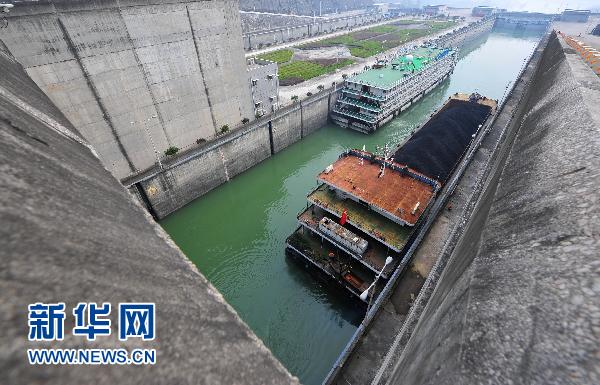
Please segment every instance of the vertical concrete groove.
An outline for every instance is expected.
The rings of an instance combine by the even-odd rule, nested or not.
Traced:
[[[209,108],[215,134],[218,134],[216,121],[211,100],[210,95],[201,61],[201,57],[192,22],[190,13],[188,5],[186,6],[186,10],[191,32],[195,50],[197,57],[199,69],[204,87],[204,90],[206,95],[207,101]]]
[[[300,113],[300,138],[302,139],[304,136],[304,131],[303,114],[303,106],[302,102],[299,103]]]
[[[157,214],[152,205],[146,193],[146,192],[139,182],[135,184],[134,185],[140,197],[146,208],[151,215],[154,220],[158,220],[159,219]]]
[[[274,146],[273,131],[272,127],[272,123],[271,119],[268,123],[269,139],[270,143],[270,147],[271,155],[275,155]]]
[[[329,122],[331,121],[330,117],[331,107],[331,98],[333,93],[336,92],[336,88],[334,85],[334,90],[328,94],[328,100],[327,117],[327,121]]]
[[[172,140],[169,136],[165,126],[164,119],[160,110],[157,102],[156,97],[150,86],[149,78],[144,66],[141,61],[138,54],[137,50],[133,41],[126,22],[122,14],[122,9],[119,3],[119,14],[123,23],[126,36],[132,47],[132,50],[136,63],[140,70],[142,74],[146,88],[152,100],[153,105],[157,114],[157,116],[166,139],[169,146],[173,145],[172,144]]]
[[[102,102],[98,92],[87,70],[84,65],[67,29],[60,17],[56,19],[63,34],[68,47],[74,57],[80,68],[88,86],[90,89],[101,111],[103,118],[109,127],[114,137],[119,149],[126,160],[131,171],[133,172],[137,171],[125,148],[113,123],[107,110]]]

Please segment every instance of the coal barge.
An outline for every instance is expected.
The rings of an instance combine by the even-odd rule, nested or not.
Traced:
[[[437,86],[450,75],[454,68],[457,60],[457,52],[449,48],[439,48],[433,45],[423,45],[396,57],[389,61],[380,60],[373,67],[346,80],[338,98],[331,113],[331,118],[335,124],[365,133],[371,133],[392,119]]]
[[[496,110],[496,101],[476,95],[456,94],[451,97],[412,137],[399,147],[378,155],[362,150],[350,150],[341,154],[336,162],[329,166],[318,175],[318,187],[307,195],[307,208],[298,214],[298,228],[286,239],[286,254],[303,261],[314,270],[339,285],[348,293],[368,303],[385,284],[393,272],[399,265],[412,240],[413,235],[423,221],[441,189],[449,179],[485,123]]]

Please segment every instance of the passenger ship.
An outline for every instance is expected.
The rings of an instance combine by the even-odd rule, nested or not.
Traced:
[[[392,119],[437,86],[451,74],[457,61],[457,52],[449,48],[439,48],[433,45],[427,46],[423,45],[397,57],[389,61],[379,60],[372,68],[347,79],[331,113],[332,120],[339,126],[350,128],[365,133],[371,133]]]

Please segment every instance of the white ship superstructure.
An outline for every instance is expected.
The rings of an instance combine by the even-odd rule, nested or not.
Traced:
[[[439,48],[431,46],[421,46],[388,62],[380,61],[371,68],[346,80],[345,84],[332,112],[332,119],[338,125],[366,133],[373,132],[429,92],[449,76],[453,70],[456,63],[456,52],[449,48]]]

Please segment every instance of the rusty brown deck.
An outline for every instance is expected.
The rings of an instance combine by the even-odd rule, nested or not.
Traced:
[[[409,225],[414,226],[423,212],[430,202],[434,193],[431,186],[410,176],[395,171],[387,167],[384,175],[379,177],[381,168],[380,164],[371,162],[349,154],[338,159],[333,165],[333,170],[327,173],[322,171],[318,176],[319,180],[345,192],[369,204],[387,212],[392,216]],[[413,214],[412,210],[419,201],[419,209]],[[420,174],[414,170],[408,169],[414,174]]]

